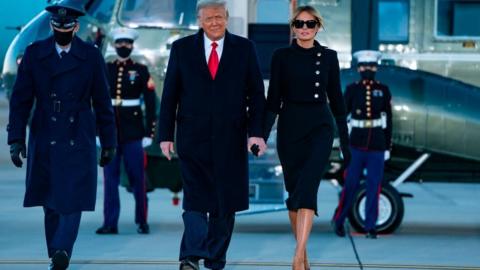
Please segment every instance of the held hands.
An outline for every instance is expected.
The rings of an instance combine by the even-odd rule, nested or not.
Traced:
[[[142,140],[142,147],[144,148],[149,147],[152,143],[153,142],[152,138],[148,137],[144,137]]]
[[[102,148],[101,154],[99,162],[100,167],[103,167],[111,162],[115,155],[115,148]]]
[[[22,160],[21,157],[25,158],[26,158],[26,146],[24,141],[22,140],[14,142],[10,146],[10,151],[11,159],[15,166],[19,168],[21,168],[23,164]]]
[[[161,142],[160,143],[160,147],[163,154],[168,160],[171,160],[171,154],[175,153],[174,152],[174,143],[171,141],[163,141]]]
[[[257,137],[250,137],[248,140],[248,151],[255,155],[256,156],[260,156],[264,154],[266,150],[267,147],[265,142],[263,138]]]

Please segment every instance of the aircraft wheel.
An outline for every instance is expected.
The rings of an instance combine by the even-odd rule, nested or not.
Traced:
[[[376,226],[378,233],[393,233],[400,225],[403,219],[404,213],[404,204],[402,198],[396,189],[387,183],[382,185],[382,187],[379,199],[379,213]],[[365,211],[366,199],[366,187],[364,182],[360,187],[354,198],[355,198],[349,215],[349,219],[350,223],[355,230],[359,232],[364,232]]]

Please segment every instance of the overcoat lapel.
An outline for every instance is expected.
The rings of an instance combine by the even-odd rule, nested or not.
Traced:
[[[72,41],[70,52],[63,58],[65,59],[60,59],[55,48],[55,42],[53,36],[49,38],[42,44],[43,48],[41,48],[38,57],[40,61],[44,62],[43,66],[47,69],[51,77],[54,77],[74,69],[80,65],[81,61],[84,61],[86,58],[85,48],[83,48],[83,44],[80,43],[76,36]]]
[[[204,35],[204,30],[200,29],[197,34],[194,41],[196,50],[195,56],[197,64],[197,66],[201,68],[200,69],[203,75],[208,77],[208,78],[212,79],[205,56]]]

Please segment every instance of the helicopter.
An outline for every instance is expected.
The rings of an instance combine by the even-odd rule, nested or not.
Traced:
[[[383,55],[376,78],[389,86],[393,96],[393,148],[391,160],[386,163],[385,177],[381,192],[377,232],[392,233],[401,225],[405,209],[403,199],[414,195],[399,192],[398,187],[406,181],[423,181],[478,182],[480,178],[480,145],[475,142],[480,136],[480,84],[480,50],[477,45],[480,40],[480,33],[464,21],[480,15],[480,1],[438,0],[421,1],[405,0],[279,0],[275,2],[267,0],[228,0],[229,18],[229,31],[250,38],[256,44],[261,68],[267,85],[272,52],[277,48],[290,45],[291,35],[287,17],[273,22],[264,19],[267,10],[273,8],[290,12],[298,6],[307,4],[316,7],[324,17],[326,27],[317,37],[320,43],[338,51],[343,85],[356,81],[358,77],[352,58],[352,53],[362,49],[379,50]],[[100,48],[107,62],[116,56],[108,32],[117,27],[135,28],[141,34],[132,53],[132,59],[148,66],[160,98],[171,45],[177,39],[195,33],[198,29],[196,18],[196,0],[59,0],[83,2],[87,15],[78,19],[81,25],[78,36]],[[285,194],[281,169],[276,154],[274,133],[268,142],[268,153],[260,158],[250,157],[250,209],[240,215],[284,210]],[[49,14],[43,10],[23,27],[11,44],[6,54],[2,76],[7,95],[12,89],[20,56],[27,45],[50,35]],[[178,194],[181,190],[181,178],[177,162],[166,162],[156,144],[146,149],[146,171],[150,190],[157,188],[168,188],[174,193],[173,202],[178,203]],[[364,219],[365,190],[363,186],[357,193],[349,218],[353,227],[361,232]],[[343,181],[341,161],[338,154],[338,141],[331,156],[331,162],[324,177],[338,187]],[[122,184],[128,187],[128,181],[123,177]]]

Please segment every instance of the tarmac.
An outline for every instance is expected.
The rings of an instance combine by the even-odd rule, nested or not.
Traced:
[[[405,215],[402,225],[394,234],[380,235],[378,239],[366,239],[364,235],[353,233],[353,238],[364,269],[453,269],[457,270],[480,269],[480,184],[438,183],[405,183],[399,187],[399,191],[413,194],[415,198],[405,198]],[[99,178],[96,211],[83,213],[79,235],[74,250],[70,270],[95,270],[128,269],[149,270],[178,269],[178,255],[183,226],[181,218],[182,207],[172,205],[170,192],[166,190],[156,190],[149,194],[149,219],[151,235],[137,235],[134,220],[134,200],[131,194],[121,188],[122,207],[119,226],[119,235],[101,237],[93,232],[102,224],[103,179]],[[5,129],[8,113],[7,103],[2,96],[0,100],[0,218],[0,269],[19,270],[47,269],[48,265],[43,228],[43,212],[41,208],[22,208],[23,201],[25,169],[17,169],[10,163]],[[235,232],[228,252],[226,269],[239,270],[262,269],[290,269],[295,243],[291,233],[286,211],[236,217]],[[319,215],[315,220],[308,246],[311,269],[360,269],[349,239],[335,236],[329,224],[338,199],[337,190],[326,181],[321,183],[318,197]]]

